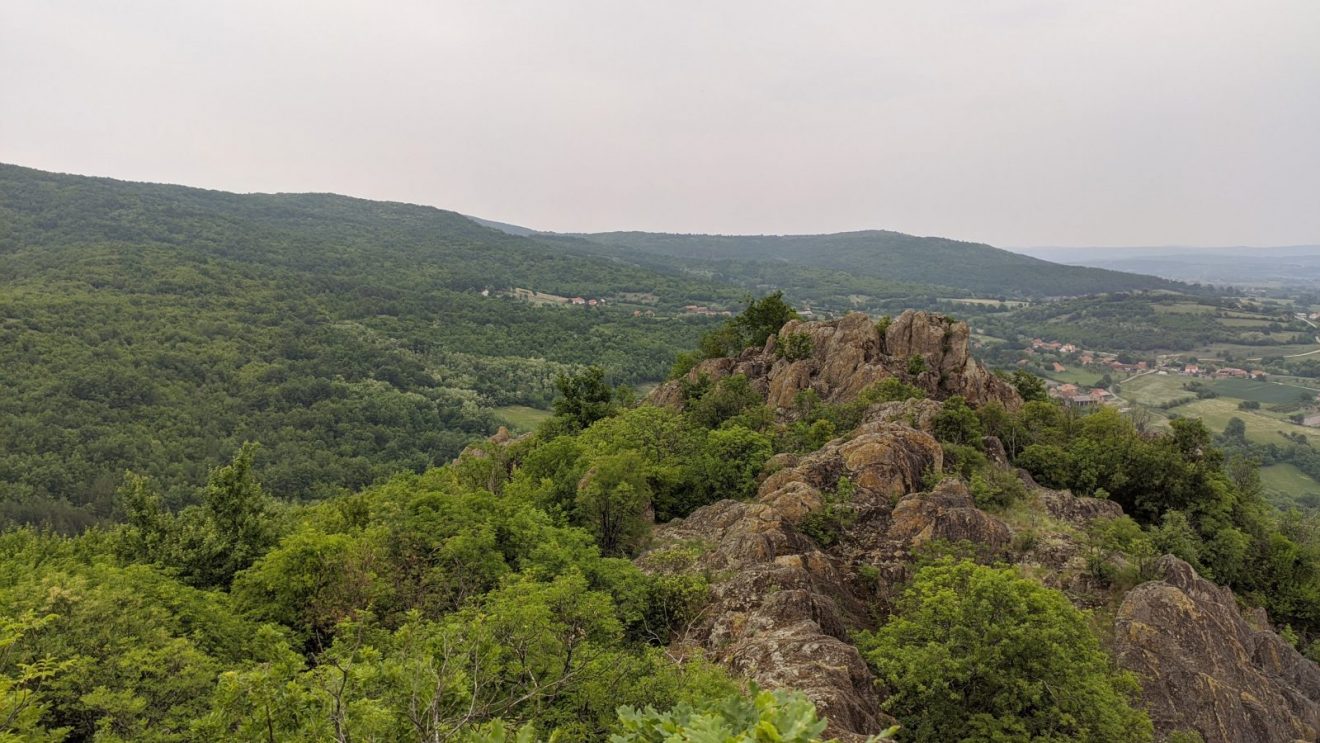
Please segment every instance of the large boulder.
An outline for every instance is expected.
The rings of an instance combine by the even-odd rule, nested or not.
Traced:
[[[1116,617],[1114,642],[1118,663],[1141,676],[1144,703],[1158,731],[1164,734],[1179,730],[1195,730],[1209,743],[1289,743],[1320,738],[1320,670],[1272,631],[1253,628],[1239,609],[1231,591],[1199,577],[1187,563],[1166,554],[1155,566],[1161,578],[1136,587],[1126,595]]]
[[[874,421],[851,438],[833,440],[817,451],[798,460],[795,466],[781,469],[764,480],[759,487],[759,500],[768,503],[780,503],[779,512],[800,519],[806,512],[787,506],[786,496],[815,502],[821,498],[820,492],[838,489],[841,478],[847,477],[853,487],[852,504],[861,507],[890,504],[901,495],[920,489],[924,478],[931,473],[938,475],[942,471],[943,453],[939,443],[928,433],[895,423]]]
[[[933,492],[908,495],[899,501],[892,511],[887,536],[892,544],[904,550],[911,551],[935,541],[952,543],[965,542],[975,545],[991,553],[1005,551],[1011,540],[1011,531],[1002,521],[978,509],[965,485],[956,480],[944,480]]]

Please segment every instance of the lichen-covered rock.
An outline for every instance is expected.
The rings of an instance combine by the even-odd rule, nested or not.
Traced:
[[[849,402],[874,383],[892,376],[921,387],[936,400],[960,394],[974,406],[996,401],[1014,409],[1022,402],[1013,387],[995,375],[970,355],[968,344],[970,332],[966,324],[932,313],[907,311],[893,321],[883,339],[874,322],[864,314],[853,313],[832,321],[790,321],[761,348],[746,348],[739,356],[703,360],[689,372],[687,379],[693,383],[703,376],[713,381],[738,373],[747,377],[753,388],[766,397],[767,405],[786,418],[792,416],[799,394],[810,389],[828,403]],[[810,338],[811,356],[792,360],[779,357],[775,351],[782,339],[799,334]],[[683,403],[680,383],[675,380],[659,386],[648,398],[654,404],[678,407]],[[912,356],[921,356],[925,371],[914,374],[910,366]]]
[[[974,406],[998,401],[1011,409],[1022,403],[1013,387],[992,373],[969,353],[970,330],[966,323],[955,321],[943,315],[921,311],[906,311],[889,324],[885,338],[885,350],[889,355],[902,359],[921,357],[927,370],[925,376],[932,377],[935,396],[961,395]]]
[[[793,688],[805,694],[830,721],[831,734],[852,738],[877,733],[893,722],[881,712],[875,679],[857,649],[849,641],[850,632],[860,627],[866,609],[850,590],[843,567],[792,527],[797,507],[785,505],[786,493],[814,491],[806,482],[793,481],[771,491],[771,503],[722,501],[699,509],[689,517],[658,528],[652,548],[637,561],[644,570],[667,572],[703,571],[713,577],[711,603],[687,632],[686,639],[702,647],[711,658],[769,688]]]
[[[964,485],[958,480],[945,480],[932,492],[907,495],[898,502],[891,513],[887,537],[895,545],[908,550],[918,548],[935,540],[942,540],[950,543],[964,541],[980,546],[991,552],[1003,551],[1011,542],[1011,531],[1002,521],[978,509]]]
[[[1080,528],[1084,528],[1096,520],[1117,518],[1123,515],[1122,507],[1115,501],[1087,497],[1075,496],[1066,491],[1057,491],[1041,488],[1036,492],[1048,516]]]
[[[871,405],[863,414],[859,432],[869,432],[883,428],[885,424],[898,423],[929,434],[934,434],[934,422],[943,407],[939,402],[927,399],[908,400],[878,403]]]
[[[941,471],[943,454],[937,441],[928,434],[890,421],[876,421],[869,432],[832,441],[810,455],[778,457],[753,502],[721,501],[698,509],[687,517],[656,528],[651,548],[636,561],[645,570],[667,572],[701,571],[713,577],[711,604],[685,636],[723,664],[767,687],[802,690],[830,721],[830,734],[850,740],[877,733],[893,722],[881,712],[876,681],[849,636],[864,625],[866,606],[854,588],[850,563],[825,551],[796,527],[826,505],[826,493],[836,491],[845,476],[853,483],[852,507],[887,512],[901,495],[920,488],[924,473]]]
[[[1294,741],[1315,741],[1320,734],[1320,670],[1273,632],[1254,629],[1239,611],[1232,592],[1199,577],[1187,563],[1166,554],[1155,567],[1161,579],[1143,584],[1126,594],[1115,621],[1115,646],[1118,663],[1141,676],[1144,704],[1161,734],[1191,728],[1200,733],[1207,743],[1290,743]]]
[[[795,466],[778,470],[761,483],[758,496],[762,502],[778,502],[785,496],[779,491],[795,484],[806,484],[816,491],[815,498],[820,498],[820,491],[836,490],[842,477],[847,477],[854,488],[852,499],[855,506],[864,507],[890,503],[899,496],[919,489],[927,473],[940,474],[943,464],[943,452],[938,442],[927,433],[894,423],[875,422],[852,438],[833,440],[816,452],[799,458]],[[803,489],[795,487],[792,493],[803,494]]]

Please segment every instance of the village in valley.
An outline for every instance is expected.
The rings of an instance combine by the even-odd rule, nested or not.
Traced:
[[[1148,375],[1181,377],[1186,379],[1182,386],[1191,394],[1205,388],[1201,380],[1228,380],[1233,379],[1265,381],[1270,377],[1265,370],[1232,366],[1177,356],[1159,356],[1149,359],[1134,359],[1129,355],[1083,349],[1072,343],[1034,338],[1017,363],[1019,367],[1037,367],[1044,372],[1049,395],[1070,408],[1090,408],[1102,405],[1114,405],[1125,411],[1130,405],[1115,391],[1121,389],[1121,384]],[[1085,376],[1069,373],[1078,371],[1101,376],[1090,386],[1067,378]],[[1320,425],[1320,413],[1315,413],[1315,425]]]

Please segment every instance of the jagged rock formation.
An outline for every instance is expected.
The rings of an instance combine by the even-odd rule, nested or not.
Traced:
[[[872,674],[849,638],[850,632],[863,626],[867,606],[854,585],[853,565],[827,553],[798,529],[802,520],[825,506],[825,493],[834,490],[844,476],[854,484],[853,506],[864,510],[889,510],[896,497],[919,488],[925,473],[941,471],[942,453],[938,443],[927,433],[886,421],[874,421],[871,432],[830,442],[820,450],[802,458],[780,457],[781,468],[763,481],[755,502],[719,501],[656,530],[652,549],[638,561],[645,568],[655,570],[702,570],[716,577],[711,604],[688,638],[727,666],[769,687],[791,687],[802,691],[829,717],[835,735],[875,734],[892,722],[879,711],[880,698]]]
[[[974,406],[997,400],[1012,409],[1022,404],[1015,390],[969,354],[969,326],[932,313],[907,311],[891,322],[882,336],[875,322],[864,314],[854,313],[837,320],[822,322],[790,321],[761,348],[748,348],[739,357],[702,360],[688,375],[689,382],[705,376],[714,381],[734,374],[744,374],[772,408],[784,415],[791,411],[798,393],[811,388],[826,402],[835,403],[855,399],[862,390],[885,378],[895,377],[922,388],[935,399],[961,394]],[[779,357],[774,350],[789,336],[803,334],[810,338],[812,353],[808,358],[793,360]],[[682,406],[683,397],[678,382],[669,382],[654,390],[649,400],[660,405]],[[922,360],[919,366],[911,362],[915,356]]]
[[[1082,607],[1098,607],[1114,599],[1113,588],[1098,582],[1089,567],[1085,531],[1094,521],[1122,516],[1119,504],[1042,488],[1020,470],[1037,521],[1013,527],[978,508],[964,484],[940,478],[944,453],[932,434],[941,399],[960,394],[975,407],[995,401],[1013,409],[1022,403],[1015,390],[969,356],[967,325],[924,312],[904,312],[881,333],[870,319],[857,313],[832,322],[790,322],[762,348],[748,349],[740,357],[703,360],[690,374],[689,381],[743,374],[782,419],[792,419],[798,393],[810,388],[828,403],[848,403],[873,383],[892,376],[922,388],[932,399],[872,404],[858,427],[809,455],[778,455],[768,463],[755,501],[723,501],[700,508],[685,519],[656,527],[650,549],[637,560],[645,570],[661,572],[701,571],[712,577],[712,601],[681,641],[765,686],[794,688],[804,692],[830,721],[829,733],[849,742],[882,730],[891,722],[880,709],[884,694],[849,636],[887,610],[913,571],[913,551],[937,541],[971,543],[985,559],[1012,556]],[[1115,627],[1117,660],[1142,678],[1145,703],[1161,737],[1178,730],[1197,730],[1210,742],[1317,740],[1320,733],[1320,669],[1286,644],[1259,615],[1242,616],[1231,592],[1199,578],[1186,564],[1167,556],[1158,565],[1164,579],[1137,586],[1123,601]],[[813,516],[838,506],[836,493],[844,477],[852,483],[851,518],[828,549],[806,535]],[[811,338],[811,357],[791,361],[775,354],[776,346],[795,333]],[[651,403],[682,407],[682,387],[673,381],[652,392]],[[999,441],[987,438],[985,449],[992,462],[1009,466]]]
[[[1304,658],[1273,631],[1254,629],[1240,611],[1231,592],[1198,576],[1187,563],[1166,554],[1156,566],[1161,579],[1140,585],[1125,596],[1116,620],[1115,647],[1119,664],[1140,674],[1145,705],[1160,732],[1194,728],[1209,743],[1288,743],[1294,741],[1315,741],[1320,735],[1320,668]]]
[[[965,488],[952,482],[927,495],[917,495],[927,480],[942,473],[943,451],[930,432],[939,404],[931,400],[879,403],[866,410],[859,428],[806,456],[780,455],[774,459],[753,503],[722,501],[699,509],[687,518],[656,528],[651,549],[638,560],[645,569],[660,571],[702,570],[715,577],[711,604],[686,638],[732,669],[770,687],[785,686],[802,690],[831,721],[831,733],[846,738],[878,733],[892,722],[880,710],[880,689],[848,635],[866,624],[867,605],[876,590],[856,575],[859,564],[882,563],[898,586],[913,547],[934,539],[970,539],[1000,548],[1010,539],[1006,526],[975,508]],[[813,388],[826,402],[848,402],[876,380],[897,376],[939,397],[964,393],[975,405],[994,399],[1014,407],[1020,404],[1016,392],[967,355],[967,326],[924,313],[906,313],[890,326],[898,356],[887,353],[890,332],[883,339],[872,320],[858,313],[830,323],[788,322],[778,337],[804,332],[812,338],[812,357],[795,361],[775,357],[773,336],[763,349],[750,349],[736,359],[708,359],[692,372],[716,378],[743,373],[780,413],[787,411],[800,391]],[[846,476],[853,488],[849,508],[859,515],[838,549],[827,552],[800,530],[804,519],[826,507],[828,497]],[[678,386],[672,383],[653,392],[652,403],[681,405]],[[922,356],[925,372],[908,374],[909,357]]]

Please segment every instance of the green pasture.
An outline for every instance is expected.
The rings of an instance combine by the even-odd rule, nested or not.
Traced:
[[[1212,390],[1222,396],[1259,402],[1266,405],[1297,402],[1306,391],[1293,386],[1266,381],[1242,379],[1225,379],[1206,383]]]
[[[497,417],[508,425],[510,429],[518,431],[530,431],[535,429],[540,423],[549,418],[552,414],[548,411],[528,406],[515,405],[494,408],[493,412]]]
[[[1320,484],[1292,464],[1286,463],[1280,463],[1260,468],[1261,484],[1266,499],[1280,508],[1287,508],[1295,506],[1305,506],[1314,507],[1320,504]]]

